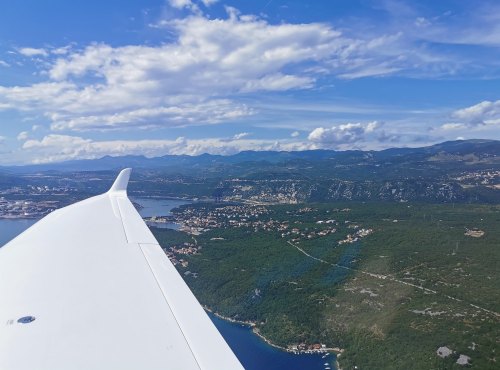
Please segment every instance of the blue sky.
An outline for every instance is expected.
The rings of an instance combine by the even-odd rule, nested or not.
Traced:
[[[496,1],[443,0],[439,1],[367,0],[258,0],[250,1],[198,0],[84,1],[46,0],[19,0],[3,7],[0,18],[0,164],[40,163],[112,155],[139,154],[154,156],[169,154],[232,154],[242,150],[379,149],[396,146],[419,146],[460,138],[500,138],[500,4]]]

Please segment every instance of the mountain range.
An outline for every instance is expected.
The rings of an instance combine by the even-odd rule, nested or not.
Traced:
[[[205,154],[196,156],[182,155],[168,155],[150,158],[143,156],[130,155],[114,157],[106,156],[96,159],[89,159],[73,160],[55,163],[15,166],[1,166],[0,170],[25,173],[43,171],[88,171],[111,170],[127,167],[150,169],[168,168],[181,170],[192,167],[201,167],[217,165],[235,165],[247,162],[263,162],[269,164],[289,163],[297,160],[306,162],[331,161],[340,164],[348,164],[361,161],[370,162],[408,162],[423,161],[449,162],[456,161],[462,163],[500,163],[500,141],[474,139],[476,140],[466,140],[448,141],[430,146],[415,148],[393,148],[377,151],[348,150],[344,151],[327,150],[285,151],[244,151],[229,156]]]
[[[369,201],[391,201],[456,202],[495,203],[500,202],[500,141],[490,140],[458,140],[417,148],[394,148],[378,151],[351,150],[347,151],[317,150],[285,152],[261,151],[246,151],[229,156],[203,154],[199,156],[173,155],[151,158],[140,156],[105,157],[97,159],[76,160],[58,163],[9,167],[0,167],[0,180],[7,185],[17,182],[46,184],[49,175],[53,176],[53,183],[91,193],[105,189],[119,170],[126,167],[134,167],[134,176],[130,188],[131,194],[192,198],[213,197],[226,200],[277,203],[323,202],[348,200]],[[33,174],[44,175],[33,178]]]

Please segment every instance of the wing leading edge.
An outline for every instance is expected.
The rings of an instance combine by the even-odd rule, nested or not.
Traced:
[[[127,169],[122,171],[108,192],[53,212],[0,249],[0,368],[16,370],[111,369],[233,370],[244,369],[169,260],[127,197],[126,189],[131,170]]]

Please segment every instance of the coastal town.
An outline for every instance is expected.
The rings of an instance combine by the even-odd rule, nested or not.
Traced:
[[[381,230],[380,225],[403,225],[407,219],[398,215],[378,216],[377,223],[359,217],[360,204],[342,204],[334,203],[327,205],[313,204],[289,205],[252,204],[248,202],[230,202],[226,200],[216,202],[212,200],[207,202],[189,202],[169,212],[144,218],[148,225],[162,227],[168,226],[183,232],[183,240],[164,247],[164,251],[186,281],[205,282],[206,276],[191,259],[209,256],[211,247],[220,241],[222,246],[229,239],[223,230],[240,229],[241,235],[258,235],[262,233],[272,233],[272,237],[289,243],[307,257],[321,262],[308,249],[317,242],[332,248],[356,248],[357,242]],[[0,199],[0,218],[39,218],[64,205],[61,195],[50,194],[52,187],[33,187],[28,190],[24,188],[4,190]],[[270,345],[293,354],[311,353],[322,356],[331,353],[341,354],[343,349],[321,343],[317,339],[310,342],[293,339],[286,344],[267,339],[268,332],[261,333],[255,325],[251,330],[264,341]],[[483,239],[491,234],[491,229],[479,221],[474,223],[467,223],[456,229],[456,235],[462,235],[470,240]],[[379,292],[365,287],[357,291],[368,295],[372,301]],[[58,188],[58,193],[74,198],[76,191],[67,188]],[[405,213],[411,214],[415,212],[411,206],[404,205]],[[134,206],[141,210],[141,205],[134,200]],[[379,275],[370,275],[380,280]],[[413,278],[405,276],[403,280]],[[465,367],[467,361],[462,361]],[[456,252],[449,254],[455,256]]]
[[[36,201],[26,200],[10,200],[0,196],[0,218],[7,219],[35,219],[40,218],[60,207],[60,202],[53,200]]]
[[[167,256],[170,260],[174,266],[180,265],[185,268],[188,267],[189,263],[183,256],[187,256],[199,254],[202,248],[203,247],[193,243],[184,242],[184,243],[178,245],[174,245],[164,250]],[[197,278],[197,274],[193,274],[193,277]],[[189,272],[187,275],[191,274]]]
[[[500,0],[255,0],[100,0],[3,1],[0,13],[0,316],[0,370],[157,370],[500,370]]]
[[[301,208],[295,211],[286,211],[286,220],[273,218],[269,208],[265,206],[254,206],[246,204],[220,204],[218,205],[190,205],[174,210],[172,215],[164,216],[153,216],[144,219],[151,227],[156,224],[175,223],[179,225],[179,230],[192,235],[198,235],[209,230],[232,228],[247,228],[256,232],[262,231],[273,232],[278,232],[280,236],[294,243],[298,243],[302,240],[310,240],[334,234],[342,226],[352,231],[343,239],[338,241],[339,245],[356,242],[372,233],[372,229],[364,228],[348,220],[340,221],[331,218],[325,219],[318,219],[314,215],[311,220],[291,220],[295,217],[316,211],[308,207]],[[180,248],[181,253],[174,252],[174,254],[190,254],[197,253],[199,247],[193,245],[188,248],[184,247]],[[349,208],[340,209],[335,208],[327,212],[331,214],[351,212]]]
[[[0,187],[0,219],[34,219],[41,218],[56,209],[65,206],[78,196],[78,192],[74,187],[66,186],[59,186],[54,184],[46,185],[31,185],[33,184],[20,185],[15,185],[4,187]],[[47,181],[52,183],[52,180]]]

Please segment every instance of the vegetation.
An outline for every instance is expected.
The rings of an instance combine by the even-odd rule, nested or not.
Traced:
[[[224,315],[243,320],[254,321],[262,334],[273,342],[284,346],[301,343],[320,343],[346,349],[339,359],[342,368],[427,369],[463,368],[455,362],[461,354],[470,356],[470,367],[478,369],[499,368],[500,318],[498,311],[500,296],[500,207],[492,205],[440,205],[397,203],[349,203],[342,204],[310,204],[307,212],[298,211],[305,206],[272,206],[269,213],[262,216],[263,220],[282,220],[303,232],[325,228],[318,220],[335,219],[337,232],[321,237],[291,241],[292,237],[275,230],[257,232],[251,227],[219,227],[195,237],[198,244],[203,246],[199,254],[184,257],[190,265],[178,268],[183,273],[188,270],[197,274],[183,275],[201,303]],[[153,229],[163,248],[192,239],[190,235],[171,230]],[[355,242],[338,244],[354,229],[350,225],[373,229],[373,233]],[[436,352],[442,345],[454,350],[452,355],[442,359]],[[485,231],[481,238],[464,235],[466,230],[475,228]]]

